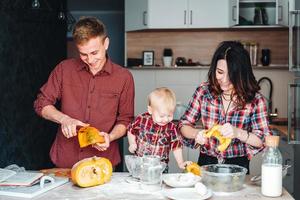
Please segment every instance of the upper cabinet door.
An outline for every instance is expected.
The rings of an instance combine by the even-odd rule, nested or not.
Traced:
[[[148,18],[148,28],[158,29],[171,28],[184,28],[187,26],[188,22],[188,13],[187,0],[148,0],[149,4],[147,16]]]
[[[187,28],[188,19],[187,0],[125,0],[125,30],[130,31],[146,29],[157,29],[180,28]]]
[[[125,31],[129,31],[146,29],[147,27],[148,4],[148,0],[125,0]]]
[[[202,1],[196,0],[190,0],[188,1],[189,13],[189,20],[188,27],[193,28],[227,28],[231,26],[232,26],[232,22],[230,20],[235,17],[237,16],[233,16],[232,11],[233,9],[231,5],[232,0],[200,0]]]
[[[277,17],[277,24],[279,25],[288,26],[289,22],[288,24],[289,10],[289,1],[287,0],[276,0],[278,1],[277,4],[277,13],[276,11]]]
[[[229,0],[229,26],[231,27],[236,25],[239,24],[239,0]]]

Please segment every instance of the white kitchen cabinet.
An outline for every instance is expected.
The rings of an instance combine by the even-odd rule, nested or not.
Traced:
[[[187,9],[187,0],[125,0],[125,30],[127,31],[147,29],[154,29],[175,28],[183,28],[188,22]]]
[[[177,102],[181,102],[183,105],[187,105],[193,94],[196,88],[201,82],[206,80],[206,76],[208,72],[208,69],[192,69],[188,70],[178,69],[156,69],[130,69],[134,79],[135,87],[135,116],[141,113],[146,111],[147,107],[147,97],[150,92],[154,89],[158,87],[167,87],[171,89],[175,92],[176,96]]]
[[[166,29],[189,28],[219,28],[230,27],[232,25],[231,17],[234,13],[234,9],[232,9],[236,1],[236,0],[196,0],[125,0],[125,30],[130,31],[148,29]]]
[[[201,0],[203,1],[195,0],[188,0],[189,16],[188,14],[189,20],[188,27],[191,28],[227,28],[234,25],[236,22],[236,18],[235,14],[237,2],[236,0]]]
[[[249,27],[261,26],[265,27],[272,26],[288,26],[288,14],[290,9],[294,8],[294,0],[237,0],[238,8],[235,15],[238,16],[236,25],[244,26]],[[266,18],[267,23],[263,24],[263,14],[261,15],[256,15],[262,20],[254,20],[255,14],[255,9],[257,8],[264,8],[266,12],[267,17]],[[260,21],[261,23],[258,22]]]

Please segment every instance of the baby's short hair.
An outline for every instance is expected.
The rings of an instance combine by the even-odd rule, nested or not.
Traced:
[[[170,89],[165,87],[161,87],[153,90],[148,96],[148,106],[157,106],[155,107],[161,106],[165,106],[167,109],[174,110],[176,106],[176,98],[175,93]]]

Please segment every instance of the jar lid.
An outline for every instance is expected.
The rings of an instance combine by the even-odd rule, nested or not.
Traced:
[[[266,136],[265,141],[265,145],[269,147],[277,147],[279,144],[279,138],[280,140],[279,136]]]

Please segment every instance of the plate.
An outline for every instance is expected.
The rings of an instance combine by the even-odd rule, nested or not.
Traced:
[[[207,193],[204,195],[200,195],[200,194],[196,192],[195,188],[173,188],[171,189],[166,189],[162,191],[162,194],[167,197],[174,200],[203,200],[207,199],[211,197],[213,193],[212,194],[212,190],[208,189]]]
[[[191,173],[172,173],[168,174],[163,174],[163,180],[166,185],[173,187],[192,187],[198,182],[202,179],[201,178],[200,176],[197,176]]]

